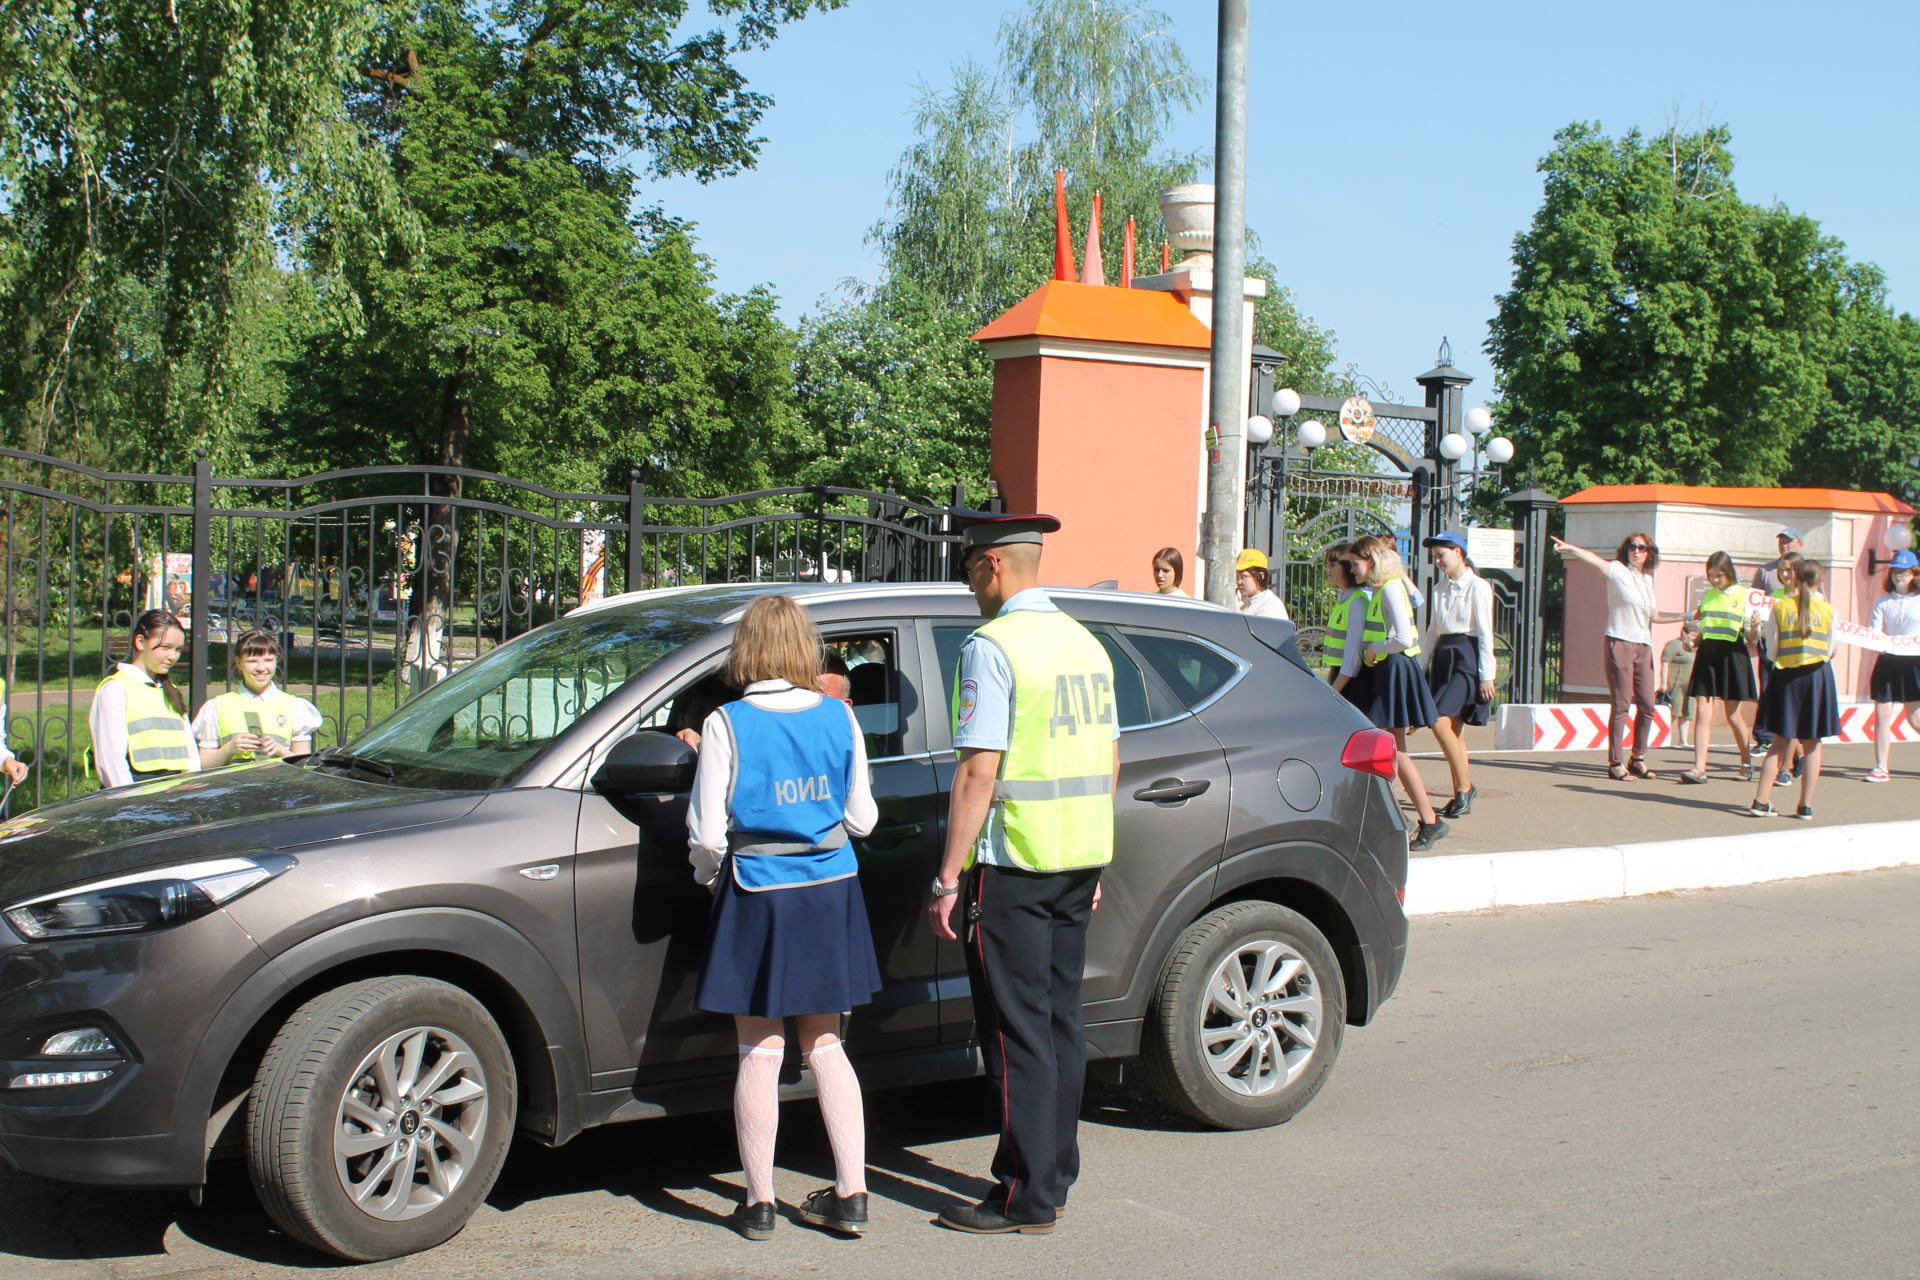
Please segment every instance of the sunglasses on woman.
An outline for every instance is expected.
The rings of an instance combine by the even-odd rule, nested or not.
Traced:
[[[1648,552],[1652,549],[1650,545],[1645,543],[1631,543],[1627,545],[1630,552]]]

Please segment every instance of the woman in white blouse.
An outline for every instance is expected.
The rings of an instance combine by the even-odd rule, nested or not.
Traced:
[[[1462,736],[1463,725],[1487,725],[1495,690],[1496,662],[1493,650],[1493,587],[1475,572],[1462,536],[1449,530],[1422,542],[1441,576],[1433,592],[1432,607],[1420,643],[1426,657],[1426,679],[1435,702],[1436,718],[1432,726],[1451,774],[1455,797],[1438,812],[1445,819],[1469,814],[1476,794],[1470,780],[1468,755]]]
[[[1649,535],[1635,531],[1622,540],[1611,562],[1555,536],[1553,546],[1564,556],[1572,556],[1592,565],[1607,577],[1608,611],[1605,635],[1605,666],[1611,706],[1608,775],[1615,780],[1651,779],[1658,776],[1646,765],[1645,755],[1655,718],[1654,693],[1656,689],[1651,624],[1685,622],[1686,614],[1656,610],[1653,572],[1659,561],[1658,549]],[[1631,755],[1626,755],[1625,736],[1630,706],[1634,712]]]
[[[1879,783],[1890,780],[1889,760],[1893,723],[1897,714],[1915,726],[1914,713],[1920,706],[1920,657],[1890,653],[1877,654],[1869,683],[1870,696],[1875,706],[1874,737],[1876,764],[1864,780]],[[1885,579],[1885,593],[1873,607],[1869,628],[1886,636],[1920,636],[1920,558],[1908,549],[1895,552]]]

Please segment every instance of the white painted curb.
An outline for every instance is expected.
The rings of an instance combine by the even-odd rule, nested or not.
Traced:
[[[1672,890],[1735,886],[1775,880],[1908,865],[1920,861],[1920,820],[1806,829],[1791,819],[1754,821],[1755,830],[1737,835],[1617,845],[1421,857],[1411,859],[1405,905],[1409,916],[1645,895]]]

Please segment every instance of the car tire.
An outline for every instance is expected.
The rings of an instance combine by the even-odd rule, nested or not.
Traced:
[[[1324,936],[1303,915],[1272,903],[1248,900],[1223,906],[1198,920],[1182,934],[1170,953],[1149,1006],[1142,1049],[1147,1082],[1165,1104],[1199,1122],[1220,1129],[1248,1129],[1283,1124],[1306,1106],[1325,1083],[1338,1057],[1345,1021],[1345,989],[1340,969]]]
[[[434,1247],[458,1233],[493,1186],[513,1134],[518,1097],[514,1063],[496,1022],[474,997],[449,983],[418,976],[392,976],[348,984],[308,1000],[284,1024],[263,1056],[248,1102],[247,1149],[251,1180],[266,1211],[286,1233],[319,1250],[356,1262],[384,1260]]]

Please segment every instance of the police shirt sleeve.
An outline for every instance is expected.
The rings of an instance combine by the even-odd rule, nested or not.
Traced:
[[[1012,702],[1012,672],[1004,653],[991,639],[975,634],[962,646],[957,674],[958,690],[955,748],[1006,751],[1010,742]]]

